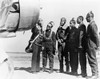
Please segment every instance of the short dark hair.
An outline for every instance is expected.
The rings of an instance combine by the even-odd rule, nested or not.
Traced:
[[[66,23],[66,19],[67,18],[63,17],[62,16],[61,21],[64,20]]]
[[[83,16],[82,16],[77,17],[82,19],[83,22],[84,18]]]
[[[41,24],[43,20],[40,18],[37,22],[38,26],[39,24],[41,28],[42,26],[42,24]]]

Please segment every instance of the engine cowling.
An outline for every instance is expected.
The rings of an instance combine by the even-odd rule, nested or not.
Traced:
[[[0,15],[0,33],[2,33],[6,31],[9,32],[13,32],[22,31],[29,30],[29,29],[33,28],[37,21],[39,17],[39,9],[40,9],[39,5],[39,1],[37,0],[2,0],[0,3],[1,4]]]

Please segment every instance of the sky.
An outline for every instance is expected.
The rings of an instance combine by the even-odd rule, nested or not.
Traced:
[[[44,19],[43,20],[43,28],[44,30],[46,26],[49,21],[54,21],[55,25],[54,25],[53,29],[56,33],[56,31],[59,26],[60,21],[61,17],[65,17],[67,21],[66,25],[69,25],[69,22],[74,16],[75,20],[76,20],[78,16],[82,15],[83,17],[84,15],[84,22],[87,26],[88,24],[85,19],[86,15],[89,11],[92,11],[93,12],[95,17],[94,19],[99,29],[100,29],[100,21],[99,23],[100,19],[100,0],[40,0],[40,5],[42,8],[40,11],[40,18]],[[12,38],[0,38],[0,48],[4,49],[7,52],[25,52],[25,47],[27,46],[28,42],[28,41],[30,38],[31,34],[30,30],[28,31],[26,31],[23,35],[23,32],[19,32],[15,33],[18,35],[16,37]],[[76,26],[78,26],[77,24]]]

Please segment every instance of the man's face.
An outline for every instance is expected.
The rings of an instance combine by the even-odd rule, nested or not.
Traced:
[[[37,24],[41,26],[43,22],[43,20],[39,20],[38,22],[39,23]]]
[[[51,25],[51,28],[53,28],[54,24],[54,22],[52,21],[48,23],[52,24]]]
[[[65,19],[61,19],[60,25],[62,26],[66,23]]]
[[[41,30],[41,29],[40,25],[36,24],[36,27],[39,29],[37,30]]]
[[[71,27],[76,25],[71,21],[70,24]]]
[[[91,16],[87,15],[86,17],[86,21],[89,22],[91,22],[92,18]]]
[[[81,18],[78,17],[77,19],[77,23],[80,24],[82,22]]]
[[[48,24],[46,30],[51,30],[51,24]]]

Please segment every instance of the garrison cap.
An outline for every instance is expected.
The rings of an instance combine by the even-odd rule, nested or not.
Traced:
[[[87,12],[87,17],[94,17],[94,14],[91,10],[88,14]]]
[[[74,18],[73,17],[70,21],[70,24],[72,21],[75,25],[76,23],[76,22]]]

